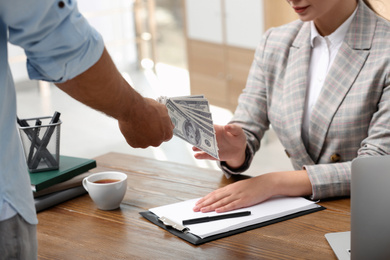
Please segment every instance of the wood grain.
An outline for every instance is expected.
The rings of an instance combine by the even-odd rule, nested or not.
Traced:
[[[239,176],[227,180],[221,172],[134,156],[115,153],[110,153],[96,158],[98,166],[93,172],[116,170],[128,174],[128,191],[119,209],[111,211],[98,210],[87,194],[54,207],[38,214],[39,223],[38,227],[39,259],[299,259],[336,259],[324,236],[327,232],[349,231],[350,219],[349,198],[319,202],[328,209],[264,227],[214,241],[198,246],[188,243],[158,227],[141,217],[138,213],[150,208],[202,196],[215,189],[247,177]]]

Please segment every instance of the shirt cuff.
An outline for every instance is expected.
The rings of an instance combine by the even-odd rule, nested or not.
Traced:
[[[239,174],[247,170],[248,170],[249,166],[250,166],[254,156],[254,154],[251,150],[249,145],[246,146],[245,155],[245,160],[243,164],[238,168],[230,168],[225,161],[221,161],[218,166],[222,169],[226,177],[226,178],[230,178],[231,175],[235,174]]]

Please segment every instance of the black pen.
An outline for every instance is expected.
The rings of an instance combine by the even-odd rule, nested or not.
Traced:
[[[233,218],[251,215],[251,212],[249,211],[244,211],[242,212],[234,213],[218,215],[217,216],[213,216],[197,218],[193,219],[183,220],[183,225],[186,225],[195,224],[213,221],[231,218]]]
[[[41,141],[41,143],[32,159],[31,164],[31,169],[35,169],[38,167],[39,163],[44,156],[43,151],[47,149],[47,147],[46,147],[50,141],[50,139],[56,127],[54,124],[58,123],[61,113],[60,113],[56,111],[53,116],[49,124],[50,125],[45,132],[43,137]],[[47,161],[48,164],[51,164],[51,161]],[[47,165],[50,167],[53,165]]]
[[[26,129],[24,129],[27,136],[30,141],[33,142],[34,136],[35,134],[33,128],[30,128],[30,126],[26,120],[24,119],[19,119],[17,116],[17,122],[20,126],[21,127],[26,127]],[[53,156],[47,149],[46,147],[42,149],[42,153],[45,157],[45,158],[49,160],[52,165],[56,165],[57,161],[56,160]],[[35,147],[38,149],[40,146],[42,142],[42,141],[37,134],[35,142]]]
[[[40,128],[38,127],[40,127],[42,123],[40,119],[37,119],[35,124],[36,128],[33,130],[32,130],[34,134],[32,140],[31,139],[31,144],[29,153],[27,162],[30,168],[31,165],[31,162],[34,150],[34,149],[37,145],[37,138],[39,138],[39,134]]]

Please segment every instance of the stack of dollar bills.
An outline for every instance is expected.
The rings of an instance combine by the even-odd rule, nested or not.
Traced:
[[[192,96],[168,97],[162,96],[156,99],[158,102],[166,105],[171,120],[175,127],[173,131],[174,135],[185,140],[192,145],[207,153],[217,159],[219,159],[217,142],[213,125],[212,115],[209,108],[209,101],[202,95],[194,95]]]

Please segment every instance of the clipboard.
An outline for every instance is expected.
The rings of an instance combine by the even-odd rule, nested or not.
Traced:
[[[326,209],[326,208],[322,206],[318,206],[318,207],[284,216],[267,221],[258,223],[253,225],[246,226],[241,228],[221,233],[203,238],[201,238],[189,232],[183,231],[178,230],[171,226],[166,225],[161,221],[160,221],[158,216],[153,213],[149,211],[140,212],[139,214],[146,219],[165,230],[178,237],[194,245],[200,245],[211,241],[230,236],[265,226],[277,223],[283,221],[301,216],[319,211]]]

